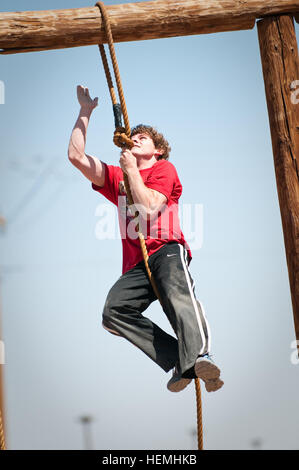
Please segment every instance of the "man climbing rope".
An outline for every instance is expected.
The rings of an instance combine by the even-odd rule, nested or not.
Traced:
[[[71,135],[68,151],[69,160],[92,184],[93,189],[103,195],[118,207],[119,222],[123,248],[123,267],[121,276],[108,293],[103,312],[103,327],[112,333],[125,338],[136,346],[167,372],[173,369],[173,374],[167,385],[168,389],[173,392],[180,392],[196,377],[203,379],[207,392],[216,391],[222,387],[223,382],[220,378],[220,370],[210,357],[210,335],[209,328],[202,305],[195,297],[194,284],[189,271],[189,264],[191,260],[191,251],[180,228],[178,213],[178,202],[182,192],[182,187],[174,165],[168,161],[170,148],[164,136],[150,126],[139,125],[132,129],[131,136],[134,146],[131,150],[123,149],[119,160],[120,166],[108,165],[95,157],[85,154],[86,133],[92,111],[98,104],[98,98],[92,99],[87,87],[77,86],[77,96],[81,109]],[[157,297],[149,279],[141,253],[134,213],[138,210],[138,222],[142,227],[148,253],[148,263],[158,290],[163,309],[177,337],[171,336],[142,314]],[[135,207],[128,207],[123,180],[123,172],[127,175]]]

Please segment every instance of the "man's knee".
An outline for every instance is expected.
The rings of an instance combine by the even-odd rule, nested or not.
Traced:
[[[112,334],[119,336],[121,336],[117,331],[110,328],[105,325],[104,320],[103,320],[102,324],[103,328]]]
[[[113,297],[109,293],[106,299],[104,306],[102,315],[103,319],[103,323],[107,326],[109,326],[109,325],[113,320],[115,308],[113,301]]]
[[[108,296],[105,303],[102,315],[102,324],[103,328],[113,334],[120,336],[120,335],[116,330],[114,324],[113,326],[114,312],[112,300],[110,296]]]

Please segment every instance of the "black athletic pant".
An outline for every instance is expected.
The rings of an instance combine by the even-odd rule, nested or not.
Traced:
[[[103,313],[103,327],[113,333],[122,336],[139,348],[162,368],[167,372],[176,365],[180,373],[185,373],[186,377],[193,377],[193,367],[198,356],[206,354],[210,350],[209,329],[202,306],[195,297],[194,284],[188,269],[187,250],[179,243],[168,243],[149,257],[149,266],[155,280],[162,302],[163,309],[174,331],[176,338],[165,332],[149,319],[141,315],[151,303],[157,299],[150,282],[143,261],[120,277],[111,289],[108,294]]]

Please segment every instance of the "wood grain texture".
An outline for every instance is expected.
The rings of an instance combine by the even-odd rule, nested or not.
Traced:
[[[106,6],[111,22],[113,36],[115,42],[132,41],[190,35],[249,29],[254,27],[256,18],[283,13],[299,13],[299,0],[159,0],[145,2],[113,5]],[[3,53],[12,53],[47,50],[106,43],[105,35],[98,6],[91,7],[62,10],[11,12],[0,12],[0,48]]]
[[[293,19],[291,15],[283,15],[276,17],[272,17],[258,21],[258,31],[264,78],[272,141],[276,179],[283,230],[292,301],[296,336],[299,341],[299,164],[299,93],[295,93],[299,88],[299,67],[298,50]]]

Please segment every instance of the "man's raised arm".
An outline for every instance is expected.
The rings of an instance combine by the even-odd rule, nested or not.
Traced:
[[[90,117],[93,110],[98,104],[98,98],[91,99],[88,89],[79,85],[77,88],[77,95],[80,106],[81,106],[79,115],[71,134],[68,150],[68,157],[71,163],[82,172],[82,174],[92,182],[98,186],[104,186],[105,180],[105,168],[102,162],[96,157],[85,154],[86,135]]]

